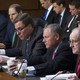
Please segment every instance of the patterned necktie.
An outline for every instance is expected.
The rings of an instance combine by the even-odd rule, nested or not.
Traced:
[[[43,16],[44,20],[46,20],[46,16],[47,16],[48,9],[47,8],[44,14],[44,18]]]
[[[77,72],[77,76],[80,77],[80,59],[79,57],[78,62]]]
[[[74,18],[73,16],[68,25],[68,29],[70,27],[72,23],[75,19],[75,15]]]

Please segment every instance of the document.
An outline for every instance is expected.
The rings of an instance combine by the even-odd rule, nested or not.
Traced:
[[[67,78],[71,76],[76,76],[76,73],[65,73],[65,74],[59,74],[59,75],[57,75],[57,76],[56,75],[46,75],[46,80],[51,80],[52,78],[54,78],[53,80],[65,80]],[[55,77],[56,76],[56,77]]]

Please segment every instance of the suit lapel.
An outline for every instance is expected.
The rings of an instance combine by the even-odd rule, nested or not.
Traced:
[[[54,21],[56,14],[53,10],[52,8],[46,20],[46,22],[50,23],[54,22]]]
[[[35,41],[36,37],[35,38],[37,30],[34,30],[30,38],[29,43],[29,49],[28,47],[29,51],[29,57],[31,55],[33,46],[34,46]]]

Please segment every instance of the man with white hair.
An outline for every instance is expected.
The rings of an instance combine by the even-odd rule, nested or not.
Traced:
[[[71,47],[74,54],[80,54],[80,28],[77,28],[73,29],[70,35],[70,47]],[[76,76],[71,76],[66,79],[67,80],[80,80],[79,77],[80,79],[80,57],[78,58],[78,62],[77,66],[78,64],[76,72]]]

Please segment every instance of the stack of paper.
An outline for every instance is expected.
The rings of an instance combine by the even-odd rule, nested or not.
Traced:
[[[48,75],[46,76],[46,80],[51,80],[53,77],[54,79],[53,80],[64,80],[69,77],[72,76],[76,76],[76,73],[68,73],[64,74],[60,74],[56,76],[57,75]]]

